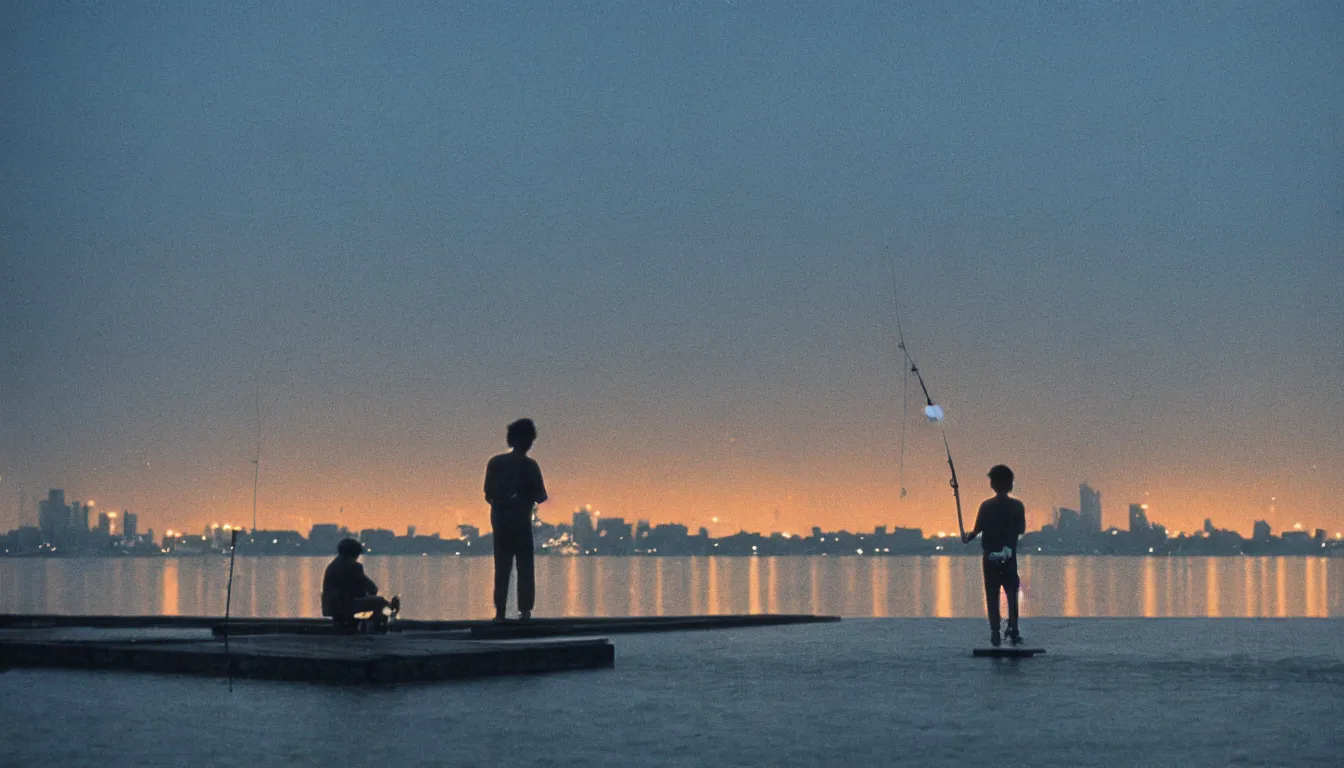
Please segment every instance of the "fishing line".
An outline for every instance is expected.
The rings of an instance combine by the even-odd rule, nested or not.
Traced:
[[[892,266],[892,280],[893,304],[898,333],[898,348],[902,354],[907,373],[914,373],[921,388],[926,404],[924,410],[926,418],[929,422],[938,424],[944,445],[950,472],[950,485],[954,495],[959,531],[964,539],[965,533],[958,479],[945,428],[945,414],[941,406],[937,405],[932,398],[923,377],[910,352],[903,335],[903,328],[900,318],[894,260]],[[902,452],[902,477],[903,475],[903,450]],[[904,434],[904,422],[901,428]]]

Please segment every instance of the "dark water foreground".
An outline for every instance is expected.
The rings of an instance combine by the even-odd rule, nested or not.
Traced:
[[[621,637],[617,667],[593,672],[369,689],[236,680],[232,694],[221,680],[70,671],[14,670],[0,676],[0,732],[8,765],[599,765],[878,765],[1113,766],[1337,765],[1343,748],[1339,726],[1344,709],[1344,621],[1304,619],[1042,619],[1023,623],[1028,641],[1048,648],[1050,654],[1019,663],[971,658],[970,648],[983,642],[986,626],[979,620],[886,619],[797,626]],[[361,749],[351,740],[371,736],[374,744]]]

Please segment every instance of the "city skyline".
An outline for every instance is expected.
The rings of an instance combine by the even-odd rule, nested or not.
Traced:
[[[1186,530],[1211,516],[1243,532],[1261,517],[1280,529],[1307,519],[1344,528],[1344,447],[1344,302],[1344,252],[1341,13],[1337,5],[954,7],[872,4],[832,9],[691,3],[492,12],[461,5],[418,9],[414,25],[374,8],[335,14],[260,7],[223,12],[142,5],[86,14],[30,3],[7,16],[3,176],[10,181],[0,226],[0,526],[16,526],[20,497],[58,486],[152,520],[249,520],[258,440],[262,521],[333,514],[386,527],[484,521],[480,474],[512,418],[534,417],[553,504],[738,529],[952,525],[955,519],[941,443],[898,359],[893,281],[904,334],[946,422],[968,510],[988,493],[983,474],[996,462],[1011,465],[1034,526],[1084,478],[1114,498],[1144,501]]]
[[[1053,550],[1137,553],[1154,553],[1153,545],[1165,552],[1167,544],[1193,538],[1227,539],[1217,553],[1237,553],[1243,540],[1265,543],[1278,538],[1334,547],[1344,538],[1344,530],[1331,532],[1315,525],[1299,522],[1276,533],[1266,520],[1256,520],[1249,538],[1234,529],[1221,528],[1209,517],[1200,526],[1186,530],[1174,529],[1151,517],[1148,503],[1129,503],[1124,525],[1105,524],[1101,492],[1084,483],[1080,484],[1078,508],[1054,507],[1050,521],[1035,528],[1028,524],[1024,544],[1030,550],[1045,541]],[[40,542],[54,553],[62,549],[68,553],[110,553],[109,546],[121,542],[133,549],[111,548],[122,553],[133,553],[136,543],[158,552],[153,526],[139,526],[139,515],[130,510],[117,511],[97,510],[95,502],[66,497],[64,490],[52,488],[40,503],[37,524],[9,530],[10,543],[30,552]],[[615,538],[639,539],[638,529],[665,536],[671,531],[681,538],[693,535],[704,541],[766,536],[771,542],[804,540],[833,535],[862,540],[866,534],[842,528],[827,534],[822,526],[812,525],[793,532],[785,530],[751,531],[744,528],[725,534],[711,535],[706,525],[697,527],[686,522],[623,517],[584,506],[572,512],[573,523],[549,523],[538,511],[533,520],[541,551],[557,547],[553,533],[574,531],[569,543],[578,545],[577,554],[587,553],[578,531],[613,525],[626,532]],[[247,548],[255,546],[256,536],[285,538],[282,550],[293,542],[324,540],[328,546],[315,552],[326,554],[340,535],[402,541],[391,529],[375,526],[349,525],[347,521],[326,519],[290,528],[281,526],[249,528],[241,523],[215,522],[202,526],[200,536],[180,524],[161,527],[163,552],[186,538],[217,550],[227,547],[232,531],[244,536]],[[940,529],[927,532],[916,526],[877,525],[870,534],[885,539],[890,535],[907,543],[910,534],[930,545],[957,538],[957,532]],[[406,527],[406,541],[440,541],[442,531],[412,524]],[[443,541],[470,541],[481,536],[481,525],[457,523],[458,537],[443,537]],[[1114,542],[1107,534],[1127,533],[1126,539]],[[407,551],[417,549],[415,544],[406,544]],[[90,522],[97,513],[96,528]]]
[[[396,528],[438,526],[451,531],[462,524],[489,527],[489,508],[483,502],[476,511],[447,506],[435,520],[401,510],[394,514],[362,511],[355,505],[338,504],[335,511],[321,509],[281,510],[267,509],[264,502],[258,507],[258,529],[300,529],[338,516],[356,528]],[[1235,520],[1227,529],[1248,535],[1256,521],[1265,520],[1276,530],[1300,529],[1312,521],[1334,532],[1344,527],[1344,514],[1329,514],[1324,506],[1299,511],[1281,510],[1273,497],[1256,511],[1228,514],[1226,510],[1205,514],[1175,510],[1162,510],[1163,519],[1171,524],[1171,530],[1198,530],[1206,519]],[[82,498],[80,493],[68,493],[69,497],[114,514],[132,512],[143,527],[162,526],[167,519],[186,521],[169,523],[180,530],[194,530],[227,523],[242,529],[251,527],[252,511],[249,498],[247,506],[232,513],[144,513],[143,508]],[[885,524],[934,530],[955,529],[956,506],[948,488],[945,511],[920,518],[902,517],[903,502],[894,503],[890,517],[824,514],[813,520],[802,519],[792,529],[805,531],[820,522],[843,529]],[[668,517],[618,509],[611,510],[614,516],[679,523],[708,529],[718,536],[751,529],[743,517],[730,510],[703,509],[697,516],[678,516],[674,509]],[[1075,514],[1087,505],[1081,498],[1062,503],[1037,504],[1026,498],[1028,528],[1036,528],[1056,522],[1060,509],[1074,509]],[[1123,528],[1130,517],[1119,509],[1141,503],[1148,510],[1150,493],[1144,492],[1142,499],[1103,505],[1098,498],[1096,512],[1102,528]],[[14,510],[9,525],[0,516],[0,529],[37,525],[39,499],[25,495],[28,511]],[[978,497],[966,489],[966,480],[962,479],[963,512],[968,528],[973,522],[979,502],[993,493]],[[776,514],[770,520],[756,525],[758,530],[787,531]],[[578,503],[573,509],[599,509],[595,503]],[[553,499],[541,509],[542,516],[558,506]],[[932,525],[919,525],[919,519],[932,520]],[[846,524],[835,522],[846,518],[853,522]],[[552,492],[552,499],[566,495]],[[554,481],[548,478],[548,486],[554,487]],[[1091,488],[1086,481],[1079,486]]]

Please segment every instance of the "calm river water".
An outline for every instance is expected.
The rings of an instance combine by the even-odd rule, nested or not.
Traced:
[[[978,557],[588,558],[537,557],[538,616],[671,615],[775,612],[835,614],[850,617],[980,617],[984,608]],[[1344,617],[1344,559],[1312,557],[1250,558],[1035,557],[1022,560],[1024,617]],[[0,613],[220,615],[224,610],[228,563],[227,557],[106,559],[0,559]],[[491,615],[492,561],[489,557],[366,557],[366,570],[385,592],[402,594],[406,618],[483,618]],[[324,558],[305,557],[238,558],[232,608],[236,616],[317,616]]]

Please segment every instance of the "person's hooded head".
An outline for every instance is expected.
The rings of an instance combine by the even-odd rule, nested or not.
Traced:
[[[351,558],[357,558],[363,553],[362,545],[358,540],[351,538],[344,538],[337,544],[337,551],[338,555]]]

